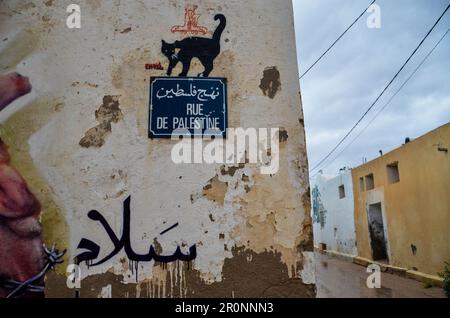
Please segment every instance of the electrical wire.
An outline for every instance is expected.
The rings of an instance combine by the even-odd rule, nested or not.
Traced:
[[[450,8],[450,3],[421,41],[415,49],[394,76],[391,80],[371,105],[349,131],[337,144],[320,162],[311,169],[311,171],[315,171],[318,168],[327,160],[331,157],[331,156],[344,142],[358,126],[369,113],[380,99],[385,93],[399,75],[417,52],[422,45],[443,17]]]
[[[421,62],[393,95],[389,100],[377,113],[371,120],[360,132],[333,160],[326,165],[322,169],[326,168],[332,164],[360,137],[371,125],[378,117],[391,103],[394,99],[415,75],[424,64],[444,39],[449,33],[450,29],[449,28],[446,32],[431,50],[424,58]],[[317,172],[312,178],[313,178],[319,174]]]
[[[348,28],[339,36],[323,54],[300,76],[300,80],[301,79],[310,72],[329,51],[333,48],[348,31],[355,25],[368,10],[377,0],[373,0],[371,4],[364,10]]]

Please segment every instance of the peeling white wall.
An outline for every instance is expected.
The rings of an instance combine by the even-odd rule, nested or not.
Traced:
[[[273,1],[266,0],[238,1],[199,0],[191,2],[199,7],[200,23],[213,32],[218,24],[212,17],[221,12],[227,17],[228,23],[221,42],[222,48],[211,76],[227,78],[229,95],[229,127],[284,128],[290,137],[280,145],[280,172],[273,176],[262,176],[256,167],[247,164],[232,176],[221,173],[222,165],[176,165],[171,160],[171,150],[175,143],[169,140],[149,140],[147,136],[148,123],[149,77],[165,75],[165,71],[145,70],[145,64],[160,63],[167,69],[168,60],[161,53],[161,39],[170,42],[182,39],[184,35],[170,33],[170,27],[184,22],[185,1],[168,0],[130,1],[93,1],[81,0],[82,28],[70,30],[66,26],[66,8],[59,1],[43,5],[42,1],[18,2],[7,1],[2,6],[1,37],[10,39],[1,44],[6,47],[19,31],[28,32],[38,43],[17,65],[10,67],[32,78],[33,93],[15,104],[2,120],[6,126],[10,116],[20,109],[33,113],[34,99],[39,98],[59,106],[46,114],[47,118],[27,141],[34,166],[46,181],[68,227],[70,259],[79,253],[76,248],[82,237],[101,244],[101,258],[114,248],[101,226],[86,216],[92,208],[102,213],[119,236],[122,225],[122,203],[131,195],[133,248],[139,253],[146,253],[156,237],[163,251],[169,254],[181,245],[187,254],[189,246],[197,244],[198,256],[193,265],[206,283],[220,282],[225,260],[233,257],[231,248],[244,247],[257,253],[268,251],[279,253],[291,277],[299,277],[304,256],[296,248],[311,237],[306,230],[310,223],[309,212],[302,199],[307,195],[308,188],[306,148],[299,85],[291,0]],[[95,115],[105,96],[117,96],[123,118],[111,126],[112,130],[101,147],[84,148],[78,143],[88,130],[98,125]],[[124,276],[124,282],[135,282],[135,277],[127,262],[120,261],[127,256],[123,252],[102,266],[83,268],[83,277],[110,272]],[[281,76],[281,87],[273,100],[264,95],[259,87],[265,68],[277,66]],[[215,177],[228,185],[223,196],[223,205],[208,199],[202,193],[205,186]],[[140,263],[138,281],[149,281],[159,275],[151,264]],[[315,282],[309,264],[303,271],[308,284]],[[180,226],[162,237],[159,233],[176,222]],[[198,62],[193,64],[191,73],[196,74],[203,69]],[[169,265],[170,276],[182,264]],[[174,73],[179,74],[180,64]]]

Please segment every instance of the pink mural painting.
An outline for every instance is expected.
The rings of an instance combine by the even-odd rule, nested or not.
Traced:
[[[60,257],[65,253],[60,254],[54,250],[50,251],[44,247],[42,239],[42,229],[39,220],[42,205],[30,190],[25,180],[11,164],[11,160],[7,145],[0,139],[0,276],[0,298],[9,297],[43,297],[44,274],[60,261]],[[6,75],[0,75],[0,111],[6,107],[15,100],[31,91],[31,85],[28,78],[16,73],[11,73]]]
[[[0,111],[6,107],[9,104],[18,98],[29,93],[31,90],[31,85],[28,78],[21,75],[17,73],[12,73],[4,75],[0,75]]]
[[[176,33],[189,34],[200,35],[198,34],[204,35],[208,33],[208,29],[206,27],[200,26],[199,25],[199,19],[200,15],[196,13],[198,6],[194,6],[192,7],[186,7],[185,10],[185,20],[184,25],[177,25],[172,27],[171,30],[172,33]]]

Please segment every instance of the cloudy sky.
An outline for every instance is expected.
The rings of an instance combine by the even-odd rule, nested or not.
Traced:
[[[367,13],[334,48],[301,82],[310,166],[313,167],[320,162],[358,120],[395,74],[448,5],[450,0],[377,0],[381,10],[381,29],[371,29],[367,27]],[[379,157],[379,150],[387,152],[401,146],[406,137],[416,138],[450,121],[450,32],[418,72],[365,132],[335,161],[331,162],[359,133],[384,105],[450,27],[450,10],[444,17],[405,69],[357,130],[348,140],[321,168],[328,174],[335,174],[343,167],[355,167],[361,165],[364,156],[369,160]],[[298,57],[301,72],[306,70],[371,2],[371,0],[293,0],[294,4]]]

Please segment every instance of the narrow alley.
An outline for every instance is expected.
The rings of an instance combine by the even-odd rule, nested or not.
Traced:
[[[394,274],[382,273],[381,280],[382,287],[379,289],[369,289],[366,284],[367,279],[370,274],[366,273],[366,268],[345,260],[318,253],[316,253],[316,275],[317,297],[320,298],[446,298],[443,289],[435,287],[428,288],[422,283],[411,279],[398,276]]]

